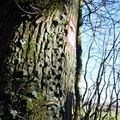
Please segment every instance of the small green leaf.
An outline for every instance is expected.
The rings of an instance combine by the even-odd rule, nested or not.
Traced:
[[[18,112],[15,110],[10,110],[10,113],[15,120],[16,117]]]
[[[38,98],[37,93],[36,91],[32,91],[32,95],[36,98]]]
[[[69,20],[66,20],[66,25],[69,25]]]
[[[74,30],[72,26],[70,26],[71,31],[74,32]]]

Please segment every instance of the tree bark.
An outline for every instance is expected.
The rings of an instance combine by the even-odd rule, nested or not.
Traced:
[[[81,75],[82,73],[81,74],[82,67],[82,63],[81,56],[82,52],[81,41],[82,27],[82,6],[83,0],[79,0],[77,3],[79,4],[78,13],[77,28],[77,35],[76,42],[77,40],[76,45],[76,49],[77,47],[76,52],[76,73],[75,88],[75,94],[76,100],[75,111],[75,115],[74,120],[80,120],[82,111],[81,109],[82,103],[81,99],[80,86],[79,88],[80,84]]]
[[[0,98],[1,96],[0,103],[1,105],[0,110],[2,114],[0,114],[0,118],[3,120],[10,120],[14,119],[19,120],[21,119],[26,120],[63,120],[71,120],[75,117],[74,112],[74,87],[76,83],[76,45],[74,46],[77,42],[78,22],[78,18],[79,0],[64,1],[59,3],[57,2],[52,5],[46,10],[36,16],[34,16],[27,14],[22,11],[18,9],[14,2],[12,0],[7,3],[3,2],[1,6],[5,6],[0,9],[0,16],[2,16],[0,23],[0,30],[2,31],[0,36],[0,61],[1,65],[0,74],[0,85],[2,86],[0,89]],[[73,36],[73,40],[71,43],[71,36]],[[8,6],[9,9],[3,9]]]

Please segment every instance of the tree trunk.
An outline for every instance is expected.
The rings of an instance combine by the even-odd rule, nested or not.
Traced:
[[[18,9],[14,2],[12,0],[6,3],[4,1],[0,10],[0,16],[2,16],[0,23],[0,30],[2,31],[0,36],[0,61],[1,65],[0,72],[0,86],[2,86],[0,89],[0,105],[1,103],[0,112],[1,110],[0,118],[3,120],[10,120],[14,119],[19,120],[21,119],[26,120],[71,120],[75,117],[74,112],[74,87],[76,83],[76,47],[78,27],[78,18],[79,0],[67,1],[61,2],[57,2],[49,6],[49,9],[43,11],[35,16],[27,14],[22,11]],[[9,9],[4,9],[7,7]]]

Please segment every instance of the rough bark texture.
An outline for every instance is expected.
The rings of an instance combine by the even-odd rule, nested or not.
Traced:
[[[82,105],[81,100],[81,95],[79,86],[80,86],[81,73],[82,67],[82,63],[81,56],[82,52],[81,43],[82,26],[82,6],[83,0],[80,0],[76,2],[79,3],[78,13],[77,28],[78,29],[77,32],[77,36],[76,40],[77,38],[76,46],[77,50],[76,48],[76,74],[75,89],[76,102],[75,109],[75,115],[74,120],[80,120],[82,111],[81,108]]]
[[[25,14],[17,8],[12,0],[6,3],[6,1],[1,3],[0,12],[0,16],[2,16],[0,22],[0,61],[1,65],[0,72],[0,86],[2,86],[0,89],[0,113],[1,111],[0,118],[3,120],[13,120],[11,119],[21,120],[19,119],[28,120],[72,120],[74,116],[73,101],[73,93],[74,85],[76,78],[76,53],[74,49],[72,49],[67,40],[68,24],[70,17],[73,16],[75,20],[75,26],[77,26],[77,22],[78,18],[77,14],[78,10],[77,3],[79,1],[71,1],[71,5],[68,1],[65,3],[56,3],[46,12],[35,17]]]

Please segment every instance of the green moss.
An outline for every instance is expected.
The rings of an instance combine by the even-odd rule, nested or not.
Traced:
[[[39,51],[36,49],[36,46],[37,42],[36,41],[39,28],[39,24],[37,27],[33,27],[35,26],[31,24],[33,23],[27,22],[29,23],[21,23],[21,24],[18,30],[20,34],[21,36],[22,34],[23,39],[22,37],[23,42],[22,46],[22,50],[18,50],[19,56],[19,60],[17,61],[20,61],[19,68],[20,70],[23,69],[28,71],[28,64],[31,65],[37,62],[38,58]],[[33,70],[33,66],[31,66],[31,68],[29,70],[29,74],[31,74]],[[24,33],[23,34],[23,29],[25,29]],[[25,24],[27,25],[22,25]]]
[[[54,15],[55,14],[59,14],[64,11],[64,6],[63,8],[64,5],[62,1],[58,2],[59,1],[55,2],[51,5],[49,9],[45,11],[45,15],[50,16]]]
[[[31,111],[31,115],[30,113],[28,120],[45,120],[46,114],[46,106],[45,106],[47,102],[44,98],[43,94],[41,92],[37,94],[37,98],[36,99],[28,98],[30,97],[25,97],[25,98],[27,101],[27,109]]]
[[[32,58],[32,55],[31,50],[32,52],[31,48],[31,44],[32,32],[29,30],[30,24],[29,22],[26,27],[25,35],[25,39],[24,50],[24,55],[25,61],[29,59],[31,56]]]

